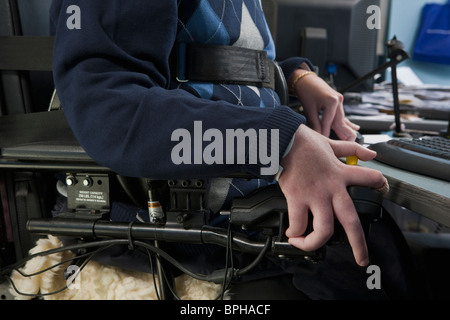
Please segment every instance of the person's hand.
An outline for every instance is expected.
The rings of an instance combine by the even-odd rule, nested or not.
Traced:
[[[368,264],[368,253],[364,233],[357,212],[347,191],[347,186],[356,185],[370,187],[376,189],[386,184],[386,178],[378,171],[363,167],[344,164],[339,158],[352,155],[356,155],[360,160],[367,161],[373,159],[376,153],[354,142],[332,140],[316,132],[305,125],[301,125],[295,134],[294,142],[288,154],[282,159],[281,164],[284,169],[281,174],[278,181],[287,201],[289,220],[289,227],[285,234],[292,245],[306,251],[314,251],[326,244],[334,232],[334,216],[341,223],[346,233],[356,261],[359,265],[364,266]],[[308,211],[312,211],[313,219],[313,231],[309,234],[304,236],[308,223]]]
[[[342,140],[355,141],[356,137],[356,131],[359,130],[359,126],[349,121],[345,116],[343,105],[343,96],[332,88],[321,78],[315,75],[306,75],[296,82],[294,88],[294,92],[299,99],[305,112],[305,115],[311,128],[329,138],[331,129],[333,129],[337,135]],[[290,78],[290,83],[292,83],[300,74],[308,72],[302,69],[297,69]],[[321,118],[319,113],[322,113]]]

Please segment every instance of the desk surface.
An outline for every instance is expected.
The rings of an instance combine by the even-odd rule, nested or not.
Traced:
[[[393,115],[364,116],[355,116],[348,116],[347,118],[354,123],[361,126],[362,130],[372,132],[392,131],[392,125],[396,122]],[[438,132],[447,129],[449,120],[435,120],[419,119],[417,120],[402,120],[402,124],[405,125],[405,128],[411,130],[422,130]]]
[[[367,162],[360,162],[361,166],[378,170],[383,173],[388,180],[390,187],[390,191],[385,198],[399,205],[444,225],[450,228],[450,182],[429,177],[407,171],[389,166],[375,160]]]

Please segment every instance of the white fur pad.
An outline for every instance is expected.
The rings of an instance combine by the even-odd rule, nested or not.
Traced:
[[[153,300],[158,299],[155,289],[152,274],[125,270],[119,268],[103,265],[96,262],[90,261],[83,269],[69,288],[59,293],[50,295],[44,295],[43,299],[54,300]],[[19,291],[23,293],[39,294],[45,294],[56,291],[67,285],[63,272],[69,267],[70,262],[31,277],[24,277],[16,271],[11,274],[11,279]],[[177,295],[181,300],[212,300],[220,294],[222,286],[207,282],[200,281],[186,275],[181,275],[175,279],[175,284]],[[44,256],[39,256],[29,260],[21,270],[24,274],[31,274],[45,269],[65,260],[73,258],[73,253],[66,251]],[[37,241],[36,246],[29,251],[33,254],[61,247],[62,243],[57,237],[50,236]],[[32,299],[34,297],[18,294],[11,286],[10,290],[15,299],[22,300]]]

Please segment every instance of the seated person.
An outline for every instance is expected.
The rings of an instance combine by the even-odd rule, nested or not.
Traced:
[[[181,44],[220,45],[258,50],[266,53],[268,60],[275,60],[275,48],[259,1],[197,1],[191,0],[167,1],[153,0],[137,1],[111,0],[105,5],[103,1],[83,0],[77,2],[81,18],[79,28],[69,28],[71,1],[54,1],[51,10],[53,31],[56,35],[54,57],[54,79],[64,112],[75,135],[88,154],[98,163],[124,176],[157,179],[206,179],[208,186],[207,206],[211,213],[211,224],[221,223],[218,213],[233,197],[242,196],[262,186],[278,182],[287,200],[290,226],[286,233],[291,244],[308,252],[324,246],[333,233],[335,218],[341,223],[347,235],[352,251],[339,250],[328,255],[324,264],[314,265],[305,261],[290,263],[275,258],[267,260],[243,281],[283,274],[293,274],[293,286],[310,298],[379,297],[384,294],[366,289],[366,270],[360,267],[369,265],[369,250],[354,206],[346,188],[352,184],[379,189],[388,182],[380,172],[363,167],[346,165],[337,158],[353,155],[364,161],[373,159],[376,154],[354,142],[358,127],[345,118],[341,96],[311,71],[313,67],[306,58],[296,57],[279,62],[291,94],[299,99],[305,111],[305,117],[282,104],[273,87],[255,83],[238,83],[231,81],[202,81],[178,78],[172,58],[175,50]],[[266,139],[267,149],[277,153],[271,165],[276,164],[275,170],[259,157],[251,162],[253,148],[246,144],[241,151],[237,146],[233,156],[208,153],[215,161],[208,164],[203,147],[214,141],[211,137],[202,145],[194,145],[191,154],[179,150],[182,132],[189,132],[193,140],[200,123],[203,140],[205,131],[226,137],[227,130],[266,130],[272,134]],[[169,252],[194,271],[205,273],[224,266],[223,250],[217,247],[174,244]],[[117,252],[103,258],[112,264],[127,263],[129,267],[138,268],[138,259],[128,252]],[[135,218],[135,208],[113,204],[112,219],[131,220]],[[222,178],[235,173],[249,173],[257,179],[251,180]],[[305,236],[309,210],[314,218],[313,232]],[[332,129],[341,140],[328,138]],[[252,260],[244,256],[236,264]],[[321,276],[326,271],[330,278]],[[246,161],[237,161],[242,155]]]

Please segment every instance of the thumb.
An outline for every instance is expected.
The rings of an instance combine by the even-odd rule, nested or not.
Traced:
[[[356,185],[363,186],[374,189],[380,189],[380,191],[387,192],[388,188],[388,184],[387,180],[382,173],[376,170],[359,166],[346,166],[346,172],[345,172],[347,180],[347,185]]]
[[[364,161],[368,161],[374,159],[378,153],[365,147],[355,142],[345,141],[331,140],[330,144],[336,157],[357,156],[360,160]]]

